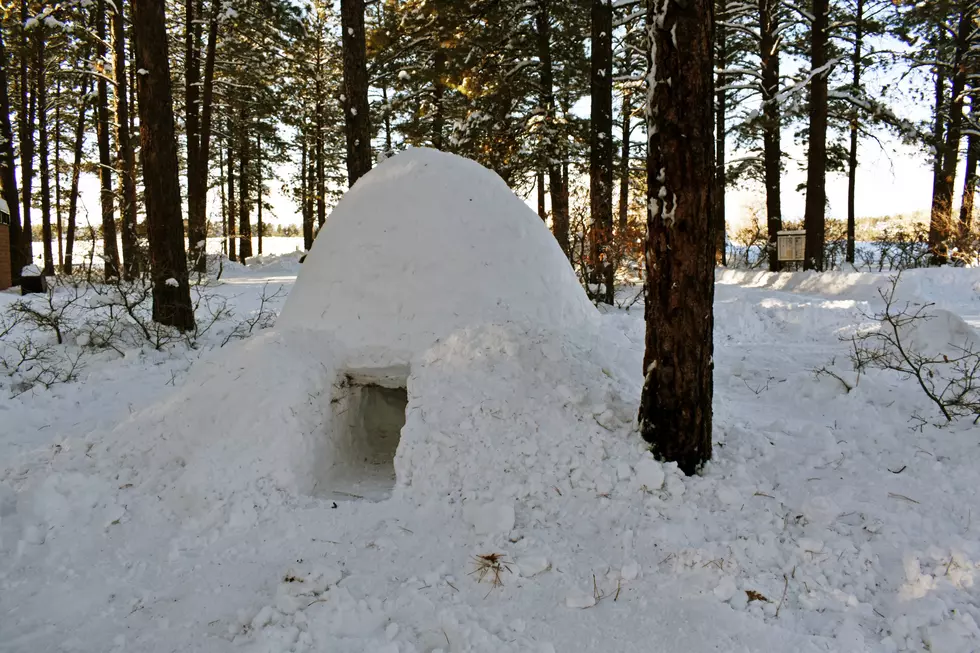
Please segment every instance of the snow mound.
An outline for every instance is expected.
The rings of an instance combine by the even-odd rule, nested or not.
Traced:
[[[458,331],[414,361],[409,381],[410,401],[395,464],[399,492],[419,501],[438,496],[489,502],[521,500],[531,497],[554,497],[580,489],[592,495],[610,493],[620,480],[625,491],[635,480],[629,463],[651,457],[632,428],[635,406],[616,377],[597,357],[597,349],[616,349],[614,341],[606,341],[597,347],[584,339],[553,331],[492,325]],[[476,515],[472,521],[482,521],[484,516]],[[500,513],[495,503],[490,513]]]
[[[280,326],[327,329],[345,347],[381,347],[401,353],[402,361],[458,329],[479,324],[514,322],[571,329],[594,322],[596,314],[565,257],[544,224],[495,174],[471,160],[429,149],[416,147],[386,160],[357,182],[336,207],[319,234],[280,316]]]

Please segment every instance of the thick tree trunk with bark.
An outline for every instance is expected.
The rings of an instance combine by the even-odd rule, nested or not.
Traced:
[[[347,164],[349,185],[353,186],[358,179],[372,169],[370,116],[368,100],[368,78],[366,64],[366,48],[364,18],[364,0],[341,0],[341,16],[343,59],[343,70],[347,151]]]
[[[759,0],[760,29],[761,84],[763,108],[763,148],[768,244],[767,252],[770,271],[778,271],[780,267],[777,255],[777,234],[782,228],[781,199],[781,116],[777,98],[779,90],[779,35],[775,32],[779,26],[777,12],[779,5],[778,0]]]
[[[64,267],[65,274],[72,275],[73,267],[73,253],[76,236],[76,229],[80,179],[87,112],[89,104],[89,78],[85,77],[82,82],[80,97],[81,98],[75,128],[73,146],[73,159],[71,171],[71,183],[69,193],[69,204],[66,229],[66,237]]]
[[[556,130],[555,115],[556,107],[554,93],[553,69],[551,47],[550,0],[540,0],[535,18],[540,72],[540,102],[545,112],[544,123],[549,143],[544,154],[547,160],[552,217],[552,230],[559,245],[566,256],[570,256],[569,227],[569,217],[560,164],[561,158]]]
[[[712,28],[713,24],[713,0],[688,0],[683,6],[674,0],[651,0],[646,11],[652,57],[647,112],[649,127],[646,264],[646,347],[644,361],[645,378],[639,415],[640,429],[657,459],[676,462],[686,474],[693,474],[711,457],[713,372],[714,229],[711,212],[714,181]]]
[[[599,299],[610,306],[614,303],[614,265],[612,253],[613,219],[612,199],[614,171],[612,129],[612,34],[613,28],[612,7],[607,0],[592,0],[591,19],[591,38],[592,42],[591,65],[590,175],[590,203],[593,239],[592,263],[603,286]]]
[[[111,19],[113,32],[116,114],[117,172],[120,180],[121,194],[119,199],[122,228],[123,275],[126,280],[133,280],[139,276],[141,265],[137,229],[137,206],[136,163],[132,135],[130,130],[129,99],[130,91],[127,72],[124,10],[125,2],[118,1]]]
[[[195,318],[191,304],[181,209],[180,190],[164,0],[133,0],[133,25],[136,44],[136,65],[141,71],[137,83],[146,212],[150,250],[150,270],[153,287],[153,321],[186,331],[195,328]]]
[[[47,101],[47,79],[45,63],[45,34],[43,25],[39,24],[36,28],[37,49],[36,72],[36,79],[38,98],[39,163],[42,223],[43,259],[43,275],[48,276],[54,276],[53,236],[51,209],[51,197],[49,157],[49,137],[47,121],[48,110]]]
[[[953,232],[952,210],[955,178],[958,159],[963,117],[964,93],[968,75],[967,67],[964,62],[969,53],[971,36],[973,29],[973,13],[968,2],[960,11],[952,69],[953,73],[948,105],[949,111],[945,142],[942,148],[942,167],[934,185],[930,224],[929,244],[934,264],[945,264],[948,257],[948,250]]]
[[[101,191],[100,197],[102,221],[103,259],[106,279],[119,277],[120,264],[115,219],[115,196],[113,190],[112,179],[115,169],[111,154],[110,135],[111,125],[108,107],[108,85],[105,76],[101,75],[97,78],[97,137],[99,156],[99,172]],[[106,0],[97,0],[96,30],[97,34],[97,60],[104,63],[104,68],[108,69],[106,17]]]
[[[727,104],[728,94],[724,87],[726,82],[724,75],[718,74],[715,103],[715,190],[713,208],[713,215],[715,234],[715,264],[724,265],[726,261],[726,169]],[[718,18],[715,27],[715,53],[716,57],[715,68],[722,71],[726,68],[728,56],[727,47],[727,28],[724,22],[727,15],[726,0],[717,0],[716,11]]]
[[[16,179],[13,129],[10,120],[10,107],[8,61],[2,30],[0,30],[0,183],[3,199],[7,202],[10,215],[9,229],[11,277],[15,285],[19,285],[22,269],[27,263],[27,257],[22,245],[20,210]]]
[[[822,271],[824,267],[825,219],[826,195],[826,169],[827,165],[826,140],[828,117],[828,89],[827,50],[828,0],[813,0],[813,20],[811,34],[811,68],[809,122],[809,136],[806,197],[804,221],[806,232],[804,269]]]

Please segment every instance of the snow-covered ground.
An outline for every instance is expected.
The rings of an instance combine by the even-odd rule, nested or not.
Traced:
[[[702,475],[688,479],[646,455],[632,424],[639,397],[643,336],[642,305],[602,315],[601,331],[617,352],[597,375],[593,354],[547,334],[513,335],[493,328],[453,337],[422,359],[408,390],[445,398],[442,404],[409,410],[409,426],[424,428],[426,410],[445,411],[459,426],[497,440],[449,455],[455,433],[442,433],[441,459],[418,447],[395,463],[416,476],[415,490],[378,502],[310,496],[257,480],[245,493],[210,497],[206,506],[175,507],[173,475],[146,482],[154,453],[117,455],[166,413],[179,416],[188,382],[221,383],[231,361],[262,343],[266,333],[218,347],[237,322],[257,310],[262,289],[291,286],[299,266],[294,255],[226,268],[216,291],[236,309],[195,348],[132,349],[89,356],[80,380],[17,395],[0,381],[0,651],[379,651],[384,653],[486,651],[922,651],[967,653],[980,649],[980,428],[966,421],[943,429],[909,420],[913,414],[939,418],[914,383],[887,372],[868,372],[853,391],[811,370],[845,360],[849,347],[838,339],[868,324],[884,275],[719,272],[716,299],[715,456]],[[980,270],[916,270],[903,275],[903,292],[930,300],[980,328]],[[268,415],[227,415],[216,401],[212,421],[258,426],[273,458],[283,437]],[[496,405],[460,406],[460,397],[479,396],[480,387],[461,389],[443,381],[447,366],[455,366],[460,380],[486,380],[488,397],[510,391],[510,401]],[[478,579],[475,556],[505,554],[499,587]],[[267,394],[304,393],[303,378],[285,388],[269,385]],[[216,477],[248,476],[251,469],[213,469]],[[476,488],[462,499],[439,483]],[[18,298],[0,292],[0,310]],[[447,457],[456,468],[426,466]],[[175,469],[196,461],[166,459]],[[555,401],[553,411],[532,404]]]

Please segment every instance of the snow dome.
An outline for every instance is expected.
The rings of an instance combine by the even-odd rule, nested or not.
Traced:
[[[343,347],[382,349],[401,361],[460,328],[482,324],[518,322],[539,326],[576,328],[594,318],[595,313],[565,256],[540,218],[494,173],[471,160],[430,149],[416,147],[386,160],[355,184],[331,214],[321,230],[277,322],[283,328],[297,327],[328,330]]]
[[[482,495],[493,485],[513,485],[517,469],[530,469],[519,487],[550,488],[576,464],[607,476],[592,459],[587,466],[567,455],[576,432],[584,439],[577,451],[588,451],[594,415],[605,415],[603,424],[632,421],[632,410],[617,400],[615,344],[605,342],[598,316],[545,224],[494,173],[469,160],[432,150],[412,149],[386,160],[349,190],[320,232],[275,327],[196,364],[181,387],[119,428],[113,449],[138,476],[124,481],[145,487],[177,513],[197,513],[240,504],[248,515],[255,496],[281,492],[332,498],[382,499],[395,490],[417,496]],[[499,466],[483,467],[477,462],[511,459],[508,479],[494,477]]]

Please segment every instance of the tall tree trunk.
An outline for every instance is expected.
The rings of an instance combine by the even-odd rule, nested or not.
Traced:
[[[625,233],[628,226],[630,180],[632,119],[631,92],[629,88],[623,88],[621,111],[622,118],[621,133],[621,148],[619,178],[618,216],[618,227],[621,233]],[[628,69],[630,58],[630,53],[628,49],[626,57],[626,68]]]
[[[132,280],[139,276],[141,266],[137,227],[137,206],[136,163],[132,136],[130,131],[129,98],[130,90],[127,77],[124,7],[125,3],[120,0],[116,2],[116,9],[112,13],[111,19],[113,32],[116,116],[117,171],[120,181],[121,194],[119,199],[122,231],[123,274],[125,279]]]
[[[945,142],[942,149],[942,168],[934,188],[930,224],[929,242],[934,264],[945,264],[947,260],[949,243],[952,233],[952,211],[955,177],[957,167],[962,126],[965,87],[967,80],[968,71],[964,61],[968,54],[970,46],[970,39],[973,28],[973,12],[969,5],[965,4],[960,12],[952,69],[953,73],[949,102],[949,115]]]
[[[972,230],[975,194],[977,189],[977,169],[980,162],[980,137],[971,131],[968,137],[967,155],[963,193],[960,214],[960,239],[965,242]],[[975,113],[971,105],[970,118],[975,117]],[[976,129],[975,125],[971,126]]]
[[[36,26],[37,52],[36,68],[38,104],[39,162],[42,222],[43,258],[43,275],[48,276],[54,276],[53,239],[51,213],[51,191],[50,184],[49,139],[47,120],[48,109],[47,104],[47,82],[45,60],[45,36],[43,23]]]
[[[111,155],[110,138],[111,125],[108,108],[108,86],[105,76],[100,75],[97,79],[97,136],[99,155],[99,171],[101,191],[100,198],[101,206],[104,271],[106,278],[118,278],[120,266],[114,210],[115,197],[112,184],[112,176],[115,170]],[[97,0],[96,30],[97,34],[97,59],[104,69],[108,69],[108,62],[106,42],[106,0]],[[134,0],[138,5],[140,0]]]
[[[64,264],[63,239],[63,225],[62,216],[63,210],[61,180],[61,142],[62,128],[61,107],[62,103],[61,76],[56,79],[55,92],[54,162],[55,204],[55,215],[56,235],[58,247],[58,268],[62,271]]]
[[[439,150],[444,150],[445,111],[444,106],[445,84],[444,78],[446,59],[446,54],[438,43],[433,58],[433,68],[434,74],[432,95],[433,99],[434,112],[431,128],[432,148]]]
[[[719,74],[717,78],[715,113],[715,191],[713,207],[713,215],[715,234],[715,263],[723,266],[726,262],[726,193],[727,183],[726,170],[727,110],[728,93],[725,89],[726,80],[724,74]],[[723,70],[728,66],[727,29],[725,22],[727,18],[727,0],[717,0],[716,10],[718,19],[715,26],[715,41],[716,69]]]
[[[226,256],[228,255],[227,233],[227,198],[224,181],[225,175],[224,154],[219,147],[218,152],[219,176],[220,181],[219,186],[221,206],[221,253]]]
[[[645,291],[646,347],[643,367],[645,375],[639,414],[640,431],[659,460],[676,462],[683,472],[693,474],[711,457],[713,368],[714,227],[711,213],[715,172],[713,156],[713,0],[689,0],[682,5],[674,0],[652,0],[647,7],[651,68],[647,112],[649,139],[647,170],[648,230],[645,252],[647,271]]]
[[[613,178],[612,103],[612,34],[613,30],[612,7],[608,0],[592,0],[591,17],[591,109],[590,132],[590,203],[593,238],[592,262],[603,285],[603,291],[599,296],[600,300],[609,305],[614,303],[614,279],[615,271],[612,248],[613,211],[612,204]]]
[[[384,153],[386,157],[393,155],[391,114],[391,108],[388,103],[388,92],[386,80],[382,79],[381,83],[382,99],[384,108],[383,112],[385,147]]]
[[[366,65],[366,48],[364,18],[364,0],[341,0],[341,15],[343,58],[343,73],[344,85],[348,180],[351,187],[362,176],[372,169],[370,117],[368,99],[368,79]]]
[[[542,221],[547,221],[545,178],[544,173],[540,171],[536,173],[536,182],[535,182],[537,197],[537,212]]]
[[[137,56],[136,64],[141,71],[137,84],[146,211],[150,250],[151,275],[153,286],[153,318],[156,322],[189,331],[196,326],[190,297],[181,208],[180,190],[164,0],[133,0],[133,25]]]
[[[200,147],[200,61],[199,50],[201,30],[201,17],[198,11],[199,0],[184,0],[185,17],[184,28],[185,130],[187,149],[186,163],[188,214],[187,222],[188,244],[188,256],[194,269],[202,272],[205,264],[204,251],[204,243],[206,236],[206,179],[201,174]]]
[[[312,193],[312,188],[315,182],[314,175],[310,174],[310,167],[308,164],[308,150],[309,150],[307,138],[303,135],[301,143],[301,166],[300,170],[301,182],[301,201],[303,221],[304,250],[308,251],[312,248],[314,232],[314,223],[313,208],[311,199]]]
[[[261,135],[257,133],[256,142],[256,167],[257,177],[256,184],[257,206],[257,247],[259,256],[263,255],[263,185],[262,152]]]
[[[8,67],[8,60],[2,30],[0,30],[0,186],[2,186],[2,197],[7,202],[10,215],[9,236],[10,243],[9,248],[12,283],[20,285],[21,270],[27,263],[27,257],[22,245],[23,239],[21,230],[20,207],[16,179],[13,129],[10,120],[10,105]]]
[[[67,220],[66,234],[65,257],[63,269],[65,274],[71,275],[73,270],[73,253],[76,236],[76,230],[80,177],[83,153],[87,109],[90,103],[89,96],[90,85],[88,75],[81,82],[80,100],[75,128],[73,146],[73,159],[71,171],[71,183],[69,193],[69,206]]]
[[[779,53],[778,16],[779,0],[759,0],[760,24],[760,35],[761,79],[763,122],[763,149],[768,241],[767,254],[770,271],[776,271],[780,269],[777,253],[777,234],[782,228],[781,199],[781,114],[777,99],[779,88]]]
[[[228,210],[227,215],[228,219],[226,232],[227,236],[227,245],[229,260],[234,261],[239,260],[236,253],[237,213],[237,205],[235,191],[235,161],[232,141],[232,137],[229,135],[227,147],[227,164]],[[228,134],[233,134],[233,127],[230,118],[228,124]]]
[[[239,153],[239,255],[241,264],[246,264],[248,258],[253,257],[252,236],[250,218],[250,194],[251,176],[250,171],[251,159],[249,129],[249,116],[243,107],[241,115],[241,145]]]
[[[828,77],[827,44],[828,0],[813,0],[813,20],[811,34],[811,54],[812,78],[810,84],[809,137],[806,197],[804,222],[806,231],[804,269],[822,271],[824,267],[825,219],[826,195],[826,138],[828,118]]]
[[[566,256],[570,256],[569,228],[569,217],[564,195],[564,189],[560,165],[559,139],[556,129],[554,86],[551,47],[550,0],[540,0],[535,18],[540,72],[540,102],[545,111],[544,120],[546,135],[549,144],[544,154],[547,162],[549,181],[549,190],[551,195],[552,227],[556,240]]]
[[[29,76],[29,42],[25,25],[29,17],[27,0],[21,0],[21,14],[20,33],[21,37],[20,84],[21,103],[20,120],[20,136],[19,140],[21,159],[21,194],[23,226],[21,233],[20,250],[23,255],[24,265],[33,264],[33,236],[31,210],[32,187],[34,174],[33,165],[35,150],[34,127],[36,96],[30,93],[31,84]],[[20,269],[18,269],[15,278],[20,279]]]
[[[194,213],[197,225],[202,228],[202,236],[206,243],[208,228],[206,204],[210,163],[213,115],[213,93],[216,59],[216,47],[219,25],[217,17],[217,4],[210,19],[204,65],[204,76],[202,90],[200,136],[198,150],[197,184],[199,191],[192,208],[189,201],[188,211]],[[198,260],[195,270],[200,273],[206,272],[206,244],[202,249],[203,255]]]
[[[848,188],[846,261],[853,265],[855,260],[856,206],[855,208],[858,135],[860,113],[856,105],[852,110],[850,129],[850,146],[848,160]],[[857,93],[860,88],[863,38],[864,0],[856,0],[855,25],[855,38],[852,59],[852,65],[853,75],[852,79],[853,93]]]

